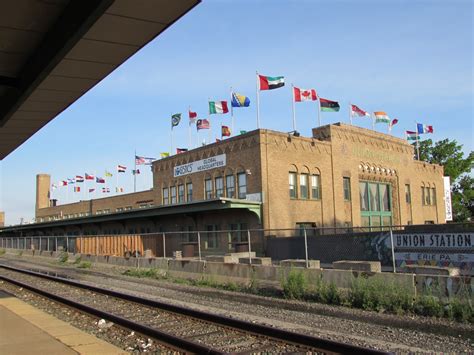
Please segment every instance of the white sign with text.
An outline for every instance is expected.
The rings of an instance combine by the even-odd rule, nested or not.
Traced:
[[[209,157],[209,158],[196,161],[190,163],[177,166],[174,167],[174,177],[178,177],[190,174],[197,172],[204,171],[225,166],[226,164],[226,154],[222,154],[213,157]]]

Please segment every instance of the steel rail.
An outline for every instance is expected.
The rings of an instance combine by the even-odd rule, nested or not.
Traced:
[[[0,267],[10,270],[47,279],[103,294],[128,301],[131,301],[143,305],[158,308],[167,311],[195,318],[201,320],[240,330],[244,332],[272,338],[292,344],[321,349],[331,353],[350,354],[356,353],[363,354],[387,354],[387,352],[376,350],[308,335],[271,327],[237,319],[209,313],[180,306],[149,299],[89,285],[69,279],[47,275],[42,273],[18,268],[0,264]],[[164,333],[169,337],[169,334]]]

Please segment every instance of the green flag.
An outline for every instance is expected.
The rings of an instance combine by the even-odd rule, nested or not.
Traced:
[[[171,120],[172,128],[176,126],[180,123],[181,117],[181,113],[176,113],[178,114],[174,114],[171,116]]]

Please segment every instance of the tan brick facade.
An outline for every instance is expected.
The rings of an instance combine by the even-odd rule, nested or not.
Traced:
[[[49,180],[43,175],[38,178],[37,207],[37,221],[69,218],[119,212],[142,207],[159,206],[164,204],[163,188],[168,191],[168,204],[180,205],[217,197],[240,198],[262,201],[262,217],[260,226],[252,220],[252,227],[272,228],[293,228],[301,222],[317,226],[360,226],[379,223],[400,225],[445,222],[443,195],[443,167],[413,160],[413,147],[405,141],[386,134],[343,124],[333,124],[314,129],[312,137],[297,137],[284,133],[261,129],[153,162],[153,190],[53,207],[45,207],[45,198],[49,193]],[[226,162],[225,166],[174,177],[175,167],[224,155]],[[380,203],[380,212],[361,212],[361,191],[365,187],[378,196],[371,204]],[[218,217],[224,224],[246,223],[245,214],[228,211],[227,215]],[[185,216],[175,216],[172,221],[177,230],[188,223]],[[292,199],[289,185],[290,173],[294,173],[296,194]],[[206,196],[206,180],[213,181],[212,196]],[[226,184],[233,181],[235,186],[233,196],[227,196],[231,191]],[[223,194],[216,197],[216,186],[222,182]],[[187,184],[192,184],[192,201],[188,201]],[[239,179],[245,183],[245,195],[238,189]],[[210,223],[211,215],[202,218],[201,226]],[[320,182],[320,188],[313,189],[312,182]],[[149,229],[157,229],[157,224],[151,223]],[[177,201],[171,201],[173,190]],[[185,191],[180,202],[179,191]]]

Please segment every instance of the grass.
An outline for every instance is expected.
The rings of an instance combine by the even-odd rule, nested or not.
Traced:
[[[69,257],[68,253],[64,251],[62,251],[58,256],[58,263],[63,264],[67,262]]]
[[[207,287],[236,292],[242,292],[260,295],[328,304],[338,305],[378,312],[386,312],[396,314],[415,314],[433,317],[441,317],[462,322],[474,323],[473,299],[467,285],[456,296],[445,299],[435,296],[435,290],[429,288],[422,294],[416,296],[407,288],[393,282],[364,276],[354,277],[349,289],[340,289],[333,283],[325,282],[321,277],[312,282],[308,281],[303,271],[299,270],[290,270],[289,274],[281,279],[282,292],[260,288],[257,280],[253,275],[248,285],[243,285],[232,282],[221,283],[209,278],[187,279],[170,277],[164,270],[153,269],[129,269],[122,274],[134,277],[167,280],[174,283],[202,287]]]
[[[6,250],[2,248],[0,250],[0,256],[4,255],[6,252]]]
[[[91,262],[87,261],[82,261],[84,262],[80,262],[77,266],[77,268],[86,269],[90,269],[92,266]]]

